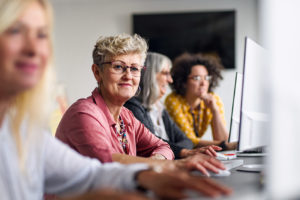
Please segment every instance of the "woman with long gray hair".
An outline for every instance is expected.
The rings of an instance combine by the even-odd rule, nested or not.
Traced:
[[[193,149],[193,144],[173,121],[165,109],[161,99],[167,91],[169,83],[174,82],[170,74],[170,70],[172,65],[171,60],[166,56],[162,54],[153,52],[148,52],[145,63],[146,69],[143,73],[143,78],[140,83],[140,88],[141,90],[138,96],[131,99],[124,106],[132,111],[136,118],[140,120],[151,132],[168,143],[173,151],[177,159],[201,153],[205,153],[211,156],[215,156],[216,154],[215,150],[220,150],[221,148],[214,146]]]

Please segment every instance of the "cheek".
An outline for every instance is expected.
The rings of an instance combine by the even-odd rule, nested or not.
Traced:
[[[41,45],[39,53],[41,62],[41,65],[44,66],[43,68],[45,68],[46,64],[48,63],[51,56],[51,48],[49,44],[47,43],[42,45]]]
[[[8,64],[9,62],[13,62],[13,61],[17,56],[20,48],[17,46],[19,46],[18,43],[9,43],[11,44],[4,43],[0,43],[0,58],[1,66],[5,64],[5,63]]]
[[[135,78],[134,80],[133,78],[133,83],[134,87],[138,87],[141,80],[139,79],[141,78]]]

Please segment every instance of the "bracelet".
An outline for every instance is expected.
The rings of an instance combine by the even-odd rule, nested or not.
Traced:
[[[226,140],[222,141],[218,146],[220,146],[222,148],[222,152],[223,151],[227,150]]]

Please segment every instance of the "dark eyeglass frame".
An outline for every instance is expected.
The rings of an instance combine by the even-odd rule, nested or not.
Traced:
[[[143,70],[147,68],[144,66],[130,66],[126,65],[126,63],[122,61],[107,61],[109,62],[104,62],[99,65],[110,64],[112,67],[115,64],[119,64],[121,66],[122,70],[122,72],[121,73],[117,73],[117,74],[121,74],[127,71],[127,68],[129,68],[131,73],[133,76],[137,76],[137,77],[141,76],[142,69]],[[136,74],[132,72],[139,72],[139,74]],[[139,70],[137,71],[133,70],[136,69],[135,68]]]

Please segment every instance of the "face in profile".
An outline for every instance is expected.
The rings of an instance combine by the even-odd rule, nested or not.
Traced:
[[[191,68],[191,72],[188,77],[188,79],[186,85],[186,95],[193,96],[197,98],[199,97],[200,98],[208,93],[209,85],[209,81],[207,78],[208,76],[208,72],[205,66],[201,65],[196,65]]]
[[[12,25],[0,34],[0,83],[1,81],[0,92],[13,94],[33,87],[40,79],[47,64],[50,52],[50,44],[48,36],[48,25],[44,8],[39,3],[35,2],[28,6]]]
[[[159,98],[163,97],[163,96],[167,91],[168,85],[173,82],[173,80],[170,74],[170,66],[167,64],[165,64],[165,65],[161,71],[156,74],[157,83],[159,90]]]
[[[141,68],[142,64],[141,54],[129,54],[125,55],[121,55],[108,58],[104,62],[118,62],[123,64],[123,66],[134,67],[130,69],[128,67],[124,72],[118,73],[112,68],[120,66],[114,66],[111,64],[105,64],[101,66],[104,70],[100,70],[99,78],[98,82],[100,83],[101,92],[103,97],[108,100],[113,101],[117,100],[125,103],[129,99],[134,96],[137,90],[139,84],[140,78],[140,71],[138,74],[135,72],[131,72],[132,69]]]

